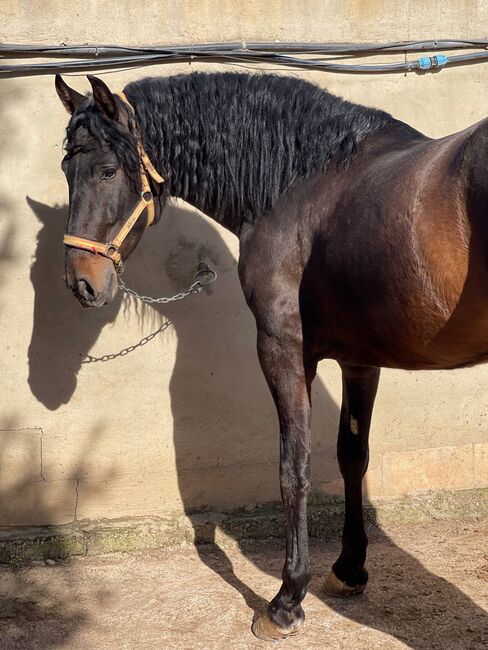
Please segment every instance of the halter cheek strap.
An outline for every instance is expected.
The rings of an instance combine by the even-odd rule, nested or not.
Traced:
[[[161,184],[165,181],[152,164],[143,147],[139,133],[137,133],[137,148],[141,164],[141,180],[142,190],[140,199],[130,216],[126,220],[115,237],[110,242],[104,243],[94,241],[73,235],[65,234],[63,240],[65,245],[98,254],[108,258],[112,261],[118,274],[122,273],[123,269],[122,258],[119,250],[122,244],[138,220],[143,211],[147,209],[147,216],[146,227],[150,226],[154,220],[155,212],[154,201],[148,176],[152,178],[155,183]],[[134,110],[122,91],[118,95],[133,114]]]

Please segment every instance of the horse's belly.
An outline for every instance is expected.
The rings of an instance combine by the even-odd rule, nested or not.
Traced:
[[[309,355],[319,359],[328,358],[363,365],[404,369],[442,369],[472,366],[488,361],[488,336],[473,338],[468,333],[444,337],[441,329],[438,335],[431,337],[420,329],[416,322],[409,325],[407,320],[401,323],[391,318],[383,319],[380,327],[375,320],[358,317],[358,313],[352,310],[348,312],[335,312],[339,318],[333,323],[328,320],[322,324],[318,321],[304,324],[305,344]]]
[[[389,273],[387,269],[393,269],[395,261],[383,259],[383,266],[372,260],[353,269],[341,265],[339,274],[330,268],[323,270],[322,281],[302,286],[302,314],[306,343],[313,355],[367,365],[408,369],[440,369],[473,365],[488,361],[488,301],[469,290],[469,281],[449,305],[442,304],[413,277],[406,273]]]

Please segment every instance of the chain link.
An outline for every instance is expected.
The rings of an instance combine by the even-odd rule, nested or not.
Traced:
[[[171,297],[164,297],[154,298],[150,296],[142,295],[130,288],[119,278],[120,289],[147,304],[165,304],[183,299],[188,295],[201,292],[203,287],[215,281],[217,277],[217,272],[202,263],[198,271],[194,276],[194,281],[188,289],[177,294]],[[99,357],[94,357],[89,355],[80,363],[85,364],[99,362],[106,362],[126,355],[138,348],[144,346],[158,335],[163,332],[172,324],[171,321],[165,321],[158,329],[140,340],[138,343],[129,346],[116,353],[106,354]]]

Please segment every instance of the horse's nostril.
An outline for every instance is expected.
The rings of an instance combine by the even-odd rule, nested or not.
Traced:
[[[81,279],[77,281],[77,285],[78,293],[86,300],[90,301],[96,299],[96,293],[90,284],[86,279]]]

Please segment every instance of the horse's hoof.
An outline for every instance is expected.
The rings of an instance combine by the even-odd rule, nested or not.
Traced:
[[[344,598],[354,595],[363,594],[367,584],[350,586],[336,577],[332,569],[323,584],[323,590],[327,595]]]
[[[298,632],[303,625],[303,619],[300,619],[287,628],[282,628],[280,627],[270,619],[268,614],[265,610],[265,612],[256,613],[254,617],[251,630],[256,637],[262,640],[275,642],[283,640],[298,633]]]

